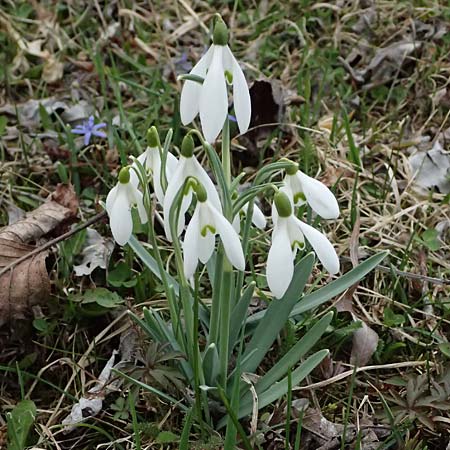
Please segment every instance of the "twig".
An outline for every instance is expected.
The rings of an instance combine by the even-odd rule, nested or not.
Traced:
[[[0,277],[7,272],[13,268],[17,265],[31,257],[44,251],[84,229],[95,223],[101,219],[106,215],[106,211],[102,211],[84,223],[73,229],[44,244],[10,263],[10,264],[4,267],[0,272]]]

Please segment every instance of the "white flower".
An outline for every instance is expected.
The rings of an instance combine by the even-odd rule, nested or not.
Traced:
[[[299,206],[307,202],[315,212],[324,219],[336,219],[339,215],[339,207],[336,199],[333,193],[321,182],[305,174],[299,170],[296,170],[295,173],[287,173],[283,181],[283,183],[286,189],[283,189],[290,197],[293,202],[294,206]]]
[[[278,214],[278,218],[274,218],[274,227],[272,235],[272,242],[268,256],[266,273],[268,285],[272,293],[278,298],[283,297],[291,282],[294,271],[294,261],[297,249],[304,247],[304,237],[308,240],[322,264],[331,274],[336,274],[339,270],[339,259],[332,245],[323,234],[311,226],[301,221],[292,214],[292,206],[286,194],[280,191],[275,197],[274,201]]]
[[[116,242],[120,245],[125,245],[131,237],[133,226],[131,207],[137,207],[141,222],[146,223],[148,219],[143,203],[143,197],[141,192],[130,181],[129,167],[127,167],[122,169],[119,175],[119,181],[116,185],[109,193],[106,200],[106,210],[110,219],[110,225],[113,236]]]
[[[161,183],[161,171],[162,165],[161,156],[158,147],[147,147],[146,149],[137,159],[140,163],[152,177],[152,181],[156,197],[159,203],[162,205],[164,201],[164,192]],[[167,155],[165,170],[166,168],[166,178],[169,179],[174,175],[178,160],[170,151]],[[140,182],[137,174],[133,167],[137,166],[133,162],[130,174],[130,181],[136,188]]]
[[[233,85],[233,95],[235,115],[241,133],[245,133],[249,126],[251,114],[251,104],[248,86],[243,72],[227,44],[228,34],[225,24],[219,19],[215,25],[213,44],[193,68],[189,74],[204,78],[203,84],[190,80],[186,80],[181,93],[180,111],[182,124],[187,125],[200,113],[200,119],[205,140],[210,143],[214,142],[223,127],[228,111],[227,78]]]
[[[226,256],[232,265],[241,271],[245,269],[245,260],[241,244],[238,235],[231,225],[222,214],[209,200],[204,198],[202,202],[198,197],[197,205],[191,220],[188,225],[183,243],[184,263],[184,270],[186,278],[190,279],[195,272],[199,260],[205,265],[212,255],[215,247],[215,237],[218,233],[222,241]]]
[[[168,185],[163,204],[164,216],[164,227],[167,238],[171,241],[173,240],[169,220],[170,210],[178,191],[188,177],[195,177],[205,188],[209,200],[219,212],[223,212],[219,196],[215,187],[211,179],[193,154],[194,144],[192,137],[188,134],[183,140],[180,157],[173,175],[168,181]],[[177,226],[177,236],[179,236],[183,230],[185,223],[184,216],[191,203],[192,197],[192,193],[190,190],[184,197],[181,206]]]
[[[252,218],[252,223],[258,228],[262,230],[266,228],[266,219],[260,208],[254,203]],[[239,213],[235,215],[232,224],[234,229],[238,234],[240,231],[241,214],[246,216],[249,206],[247,202],[241,209]]]

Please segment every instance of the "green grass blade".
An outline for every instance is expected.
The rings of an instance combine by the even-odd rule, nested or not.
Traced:
[[[11,412],[7,414],[7,430],[9,443],[8,450],[23,450],[26,446],[27,438],[35,420],[37,411],[34,402],[30,400],[23,400],[17,404]]]

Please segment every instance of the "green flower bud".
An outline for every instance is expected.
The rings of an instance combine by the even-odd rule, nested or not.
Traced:
[[[192,157],[194,150],[195,146],[194,141],[191,135],[187,134],[183,139],[181,147],[181,153],[184,157],[188,158]]]
[[[280,191],[275,194],[274,199],[275,205],[277,210],[280,217],[284,217],[284,218],[288,217],[292,215],[292,208],[291,203],[287,195]]]
[[[203,185],[203,184],[198,181],[197,182],[195,188],[196,195],[199,202],[203,203],[206,202],[207,198],[207,194],[206,190]]]
[[[152,127],[148,129],[146,139],[147,137],[147,143],[150,148],[157,148],[160,146],[160,142],[158,132],[155,126],[152,126]]]
[[[287,168],[286,169],[286,173],[289,175],[295,175],[297,173],[298,169],[298,164],[293,162],[292,161],[292,165],[291,165]]]
[[[228,43],[228,30],[226,25],[222,18],[218,16],[215,23],[214,27],[213,38],[213,42],[215,45],[226,46]]]
[[[125,184],[129,183],[130,179],[130,175],[129,170],[131,169],[127,166],[121,169],[119,173],[119,182],[123,184]]]

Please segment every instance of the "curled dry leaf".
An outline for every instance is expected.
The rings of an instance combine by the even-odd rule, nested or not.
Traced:
[[[50,282],[46,266],[47,251],[39,252],[19,262],[17,261],[39,248],[30,243],[35,243],[74,219],[76,212],[74,205],[75,194],[72,188],[60,185],[53,196],[46,202],[35,210],[29,213],[22,219],[0,230],[0,325],[25,316],[32,306],[42,303],[47,300],[50,293]]]
[[[362,326],[353,333],[353,343],[351,355],[350,360],[353,365],[363,366],[367,364],[376,350],[378,345],[379,337],[377,333],[372,329],[364,322],[362,320],[361,324]]]

